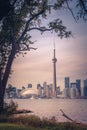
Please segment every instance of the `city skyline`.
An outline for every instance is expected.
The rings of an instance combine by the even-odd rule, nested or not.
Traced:
[[[67,77],[63,78],[65,79],[64,83],[65,85],[63,90],[61,91],[60,87],[58,86],[57,85],[55,90],[55,86],[53,84],[49,84],[46,82],[45,82],[42,84],[37,84],[36,91],[33,87],[32,84],[28,84],[27,86],[23,86],[19,89],[14,86],[10,84],[8,85],[6,89],[5,98],[32,98],[30,99],[34,98],[32,99],[36,98],[35,99],[41,98],[41,99],[45,98],[49,99],[47,98],[64,98],[73,99],[71,98],[76,99],[82,99],[86,98],[87,100],[87,79],[85,79],[82,83],[81,79],[76,79],[73,83],[70,78],[71,77]]]
[[[42,35],[41,36],[39,32],[32,33],[33,37],[32,38],[33,41],[37,40],[36,44],[35,42],[33,46],[34,47],[39,49],[35,50],[32,50],[26,55],[24,57],[20,56],[14,60],[14,62],[12,68],[13,72],[10,79],[9,78],[8,84],[10,83],[20,88],[21,86],[25,86],[29,83],[32,83],[34,87],[35,88],[38,83],[42,84],[45,81],[49,82],[47,83],[52,83],[53,81],[53,67],[52,63],[53,51],[53,46],[54,40],[55,38],[56,50],[57,65],[56,63],[57,73],[56,72],[57,77],[57,85],[60,86],[62,87],[60,88],[64,88],[64,84],[63,83],[64,77],[68,76],[72,78],[72,80],[79,79],[86,79],[87,77],[87,63],[86,59],[87,51],[87,38],[86,33],[87,35],[86,23],[81,20],[76,23],[70,13],[69,11],[67,14],[66,16],[66,11],[65,14],[61,15],[59,13],[61,20],[62,18],[64,23],[68,28],[68,29],[72,31],[73,35],[73,37],[66,39],[61,39],[56,36],[56,33],[54,37],[54,34],[49,32],[47,32]],[[57,14],[54,11],[49,18],[50,18],[54,16],[54,12],[56,17]]]

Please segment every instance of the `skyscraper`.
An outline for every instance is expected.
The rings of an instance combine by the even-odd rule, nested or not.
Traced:
[[[65,88],[69,88],[70,84],[70,78],[69,77],[65,77]]]
[[[56,97],[56,86],[57,88],[56,81],[56,65],[57,59],[55,55],[55,46],[54,44],[53,56],[53,60],[52,58],[53,64],[53,97]]]
[[[28,88],[32,88],[32,84],[29,83],[28,86]]]
[[[84,82],[84,96],[86,96],[87,98],[87,79],[85,79]]]
[[[78,79],[76,81],[76,88],[78,89],[79,95],[80,97],[81,95],[81,81],[82,80]]]

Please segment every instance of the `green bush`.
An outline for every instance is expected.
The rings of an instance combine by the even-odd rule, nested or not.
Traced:
[[[11,115],[15,113],[18,107],[18,104],[16,103],[12,100],[11,99],[10,103],[4,103],[4,106],[3,115],[7,115],[7,116]]]
[[[22,124],[28,126],[34,126],[38,127],[41,126],[41,120],[38,116],[32,115],[22,115],[20,116],[10,117],[9,116],[8,121],[12,123]]]
[[[10,103],[4,103],[4,107],[2,113],[0,115],[0,122],[8,122],[9,117],[8,119],[8,117],[13,115],[17,110],[18,105],[16,104],[18,103],[16,103],[11,100]]]
[[[10,117],[6,116],[2,116],[2,117],[0,115],[0,121],[1,119],[2,118],[2,120],[5,124],[6,122],[12,124],[17,124],[19,126],[25,126],[27,128],[33,128],[31,129],[34,130],[87,130],[87,125],[81,124],[81,123],[79,124],[75,123],[71,122],[73,123],[68,122],[60,123],[56,121],[55,117],[53,117],[50,119],[45,118],[41,119],[37,116],[33,115],[24,115],[18,116],[18,115],[16,116],[8,116]],[[0,129],[1,130],[11,130],[9,129]],[[22,130],[21,128],[20,130]],[[24,129],[26,130],[28,129],[26,129]],[[32,130],[30,129],[29,129],[30,130]]]

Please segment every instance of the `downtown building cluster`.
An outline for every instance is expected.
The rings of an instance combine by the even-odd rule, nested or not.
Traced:
[[[37,84],[37,90],[39,99],[40,98],[53,98],[54,97],[54,93],[53,84],[49,84],[48,86],[47,82],[44,82],[42,86],[39,84]],[[56,96],[61,94],[60,89],[60,87],[56,87]]]
[[[44,82],[43,85],[39,84],[37,84],[36,89],[37,87],[36,92],[35,94],[35,91],[32,86],[32,84],[28,84],[28,86],[26,87],[23,86],[19,89],[18,89],[10,84],[7,86],[5,94],[5,98],[32,98],[30,97],[34,96],[34,98],[53,98],[53,85],[51,84],[47,84],[47,82]],[[61,92],[60,91],[60,87],[56,87],[56,93],[58,96]]]
[[[7,88],[6,86],[5,94],[5,98],[22,98],[22,94],[21,96],[22,91],[26,90],[26,86],[25,88],[23,85],[20,89],[16,87],[11,84],[8,84]],[[32,88],[32,84],[28,84],[28,87],[27,88]]]
[[[87,79],[83,80],[83,81],[79,79],[76,80],[76,82],[70,82],[70,78],[69,77],[65,77],[65,87],[63,91],[63,97],[66,98],[87,98]]]
[[[75,82],[71,82],[70,79],[70,77],[65,77],[64,80],[64,85],[65,83],[63,91],[61,91],[59,86],[56,87],[56,98],[71,98],[69,99],[76,98],[87,98],[87,79],[83,80],[83,81],[79,79],[78,78]],[[6,89],[5,97],[8,98],[31,98],[32,96],[33,94],[34,96],[34,90],[32,86],[32,84],[28,84],[28,86],[26,87],[23,86],[19,89],[18,89],[10,84],[9,84]],[[36,90],[37,94],[35,94],[35,97],[40,98],[48,98],[46,99],[52,98],[54,97],[53,92],[53,84],[47,84],[47,82],[45,82],[41,85],[42,84],[37,84],[36,88],[37,88]],[[25,92],[25,94],[22,93]]]

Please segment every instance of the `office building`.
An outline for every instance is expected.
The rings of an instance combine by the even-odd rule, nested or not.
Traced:
[[[69,77],[65,77],[65,88],[69,88],[70,84],[70,78]]]
[[[87,79],[85,79],[84,82],[84,96],[87,96]]]
[[[43,97],[46,97],[46,92],[47,82],[44,82],[43,85]]]
[[[80,93],[78,88],[80,88],[77,86],[78,84],[75,82],[70,83],[70,95],[71,95],[71,98],[78,98],[80,96]],[[77,88],[78,87],[78,88]]]
[[[70,89],[68,88],[64,88],[63,93],[63,97],[66,98],[70,98]]]
[[[28,88],[32,88],[32,84],[28,84]]]
[[[81,96],[81,81],[82,80],[78,79],[76,81],[76,87],[78,90],[79,96]]]
[[[70,90],[70,97],[72,98],[76,98],[76,87],[71,87]]]
[[[37,84],[37,86],[38,96],[41,98],[43,95],[43,90],[41,85],[39,84]]]

